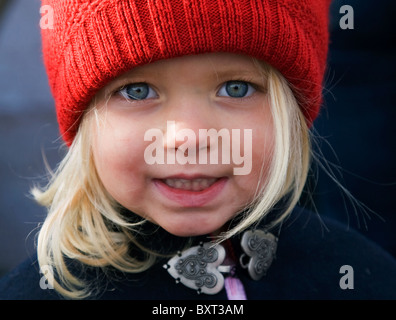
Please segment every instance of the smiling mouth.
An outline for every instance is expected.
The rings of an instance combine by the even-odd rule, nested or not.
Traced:
[[[213,184],[220,179],[216,178],[205,178],[189,179],[170,178],[162,180],[166,185],[172,188],[177,189],[189,191],[201,191],[206,189],[213,185]]]
[[[159,192],[163,196],[172,202],[177,204],[185,208],[200,207],[206,206],[220,196],[220,195],[226,187],[228,179],[227,177],[199,176],[191,176],[181,175],[179,176],[168,177],[160,179],[154,179],[154,184]]]

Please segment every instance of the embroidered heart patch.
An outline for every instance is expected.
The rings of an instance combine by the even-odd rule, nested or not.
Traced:
[[[277,247],[277,238],[273,234],[266,232],[262,230],[255,230],[253,231],[249,230],[244,233],[241,241],[241,245],[244,252],[251,258],[247,264],[242,263],[242,256],[241,259],[241,264],[243,267],[248,269],[248,272],[252,279],[257,280],[261,279],[266,273],[272,263],[273,259],[274,259]]]
[[[213,243],[203,243],[198,246],[192,247],[172,258],[164,266],[172,277],[175,278],[177,283],[181,283],[190,288],[198,291],[198,293],[215,294],[219,292],[224,287],[224,278],[218,269],[225,259],[225,249],[220,245],[213,246]]]

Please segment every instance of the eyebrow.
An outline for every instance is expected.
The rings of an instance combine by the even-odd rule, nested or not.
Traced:
[[[220,79],[228,78],[232,78],[236,76],[247,77],[260,78],[264,75],[262,73],[256,70],[254,71],[245,69],[241,69],[236,69],[218,70],[214,70],[215,73],[217,78]]]
[[[245,81],[262,86],[267,86],[267,77],[265,73],[257,67],[257,68],[252,69],[252,67],[245,69],[238,67],[234,69],[226,68],[222,69],[222,67],[218,68],[215,67],[214,70],[216,79],[218,82],[233,81]]]
[[[217,64],[210,58],[207,60],[210,64],[217,77],[222,79],[227,78],[238,76],[247,77],[257,77],[264,78],[263,70],[260,70],[259,65],[255,63],[255,59],[251,59],[249,62],[245,62],[246,66],[245,69],[242,65],[233,66],[229,64],[221,63]]]

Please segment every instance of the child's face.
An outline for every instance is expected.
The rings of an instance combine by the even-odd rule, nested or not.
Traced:
[[[274,136],[271,112],[266,91],[266,80],[252,59],[244,56],[224,53],[215,53],[164,60],[136,68],[115,80],[101,91],[97,108],[97,121],[93,121],[93,153],[98,173],[106,190],[124,207],[159,225],[175,236],[192,236],[217,232],[254,198],[262,167],[264,181],[271,156]],[[209,140],[205,134],[210,130],[224,135],[224,139]],[[242,168],[237,175],[233,168]],[[230,143],[226,144],[228,135]],[[187,134],[184,138],[179,134]]]

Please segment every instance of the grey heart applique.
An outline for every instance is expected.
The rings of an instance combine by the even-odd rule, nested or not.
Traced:
[[[224,261],[226,253],[223,245],[207,242],[190,248],[178,254],[170,259],[164,266],[170,275],[179,283],[197,291],[198,294],[203,293],[211,295],[218,293],[223,289],[225,281],[222,273],[229,273],[234,277],[235,269],[229,265],[221,265]],[[242,267],[247,269],[250,276],[253,280],[259,280],[264,276],[271,265],[276,253],[278,240],[273,234],[260,230],[249,231],[244,232],[241,241],[241,246],[244,252],[240,257],[240,263]]]
[[[224,278],[221,272],[229,272],[230,267],[226,266],[221,266],[225,257],[225,249],[220,245],[215,245],[212,243],[202,243],[198,246],[192,247],[185,251],[177,253],[179,254],[171,259],[163,266],[169,273],[175,279],[177,283],[181,283],[190,288],[197,290],[198,293],[203,293],[212,295],[217,293],[224,287]]]
[[[250,257],[248,263],[243,263],[244,255],[241,256],[240,261],[241,266],[248,269],[248,272],[252,279],[256,280],[260,280],[264,276],[271,265],[276,253],[277,245],[277,238],[273,234],[266,232],[262,230],[249,230],[244,233],[241,242],[241,246],[246,255]]]

